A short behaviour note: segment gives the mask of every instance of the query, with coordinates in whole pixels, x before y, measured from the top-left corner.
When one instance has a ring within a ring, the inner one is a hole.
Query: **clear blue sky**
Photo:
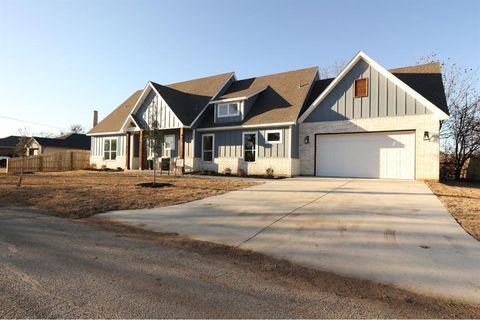
[[[92,110],[98,109],[102,119],[135,90],[144,87],[149,79],[164,84],[230,71],[234,71],[241,78],[313,66],[328,66],[337,61],[348,61],[361,49],[386,68],[413,64],[419,56],[436,51],[440,58],[448,58],[467,67],[480,68],[480,1],[357,1],[269,1],[265,0],[229,1],[159,1],[137,0],[103,1],[0,0],[0,136],[16,134],[18,128],[29,127],[31,132],[50,131],[55,132],[77,122],[88,128],[91,126]],[[1,117],[17,118],[54,126],[45,127],[5,119]]]

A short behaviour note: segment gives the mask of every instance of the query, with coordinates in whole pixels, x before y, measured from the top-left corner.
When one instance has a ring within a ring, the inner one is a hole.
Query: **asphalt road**
[[[41,214],[25,209],[0,208],[0,318],[199,318],[257,318],[296,318],[301,317],[332,318],[439,317],[473,317],[480,315],[473,307],[446,304],[441,301],[424,299],[420,303],[416,296],[406,298],[395,289],[366,282],[352,282],[355,294],[349,293],[348,286],[350,280],[318,272],[317,279],[310,280],[295,275],[285,276],[271,268],[261,268],[258,263],[249,265],[245,258],[225,255],[220,249],[207,254],[202,245],[170,245],[166,242],[157,242],[150,239],[133,238],[126,233],[108,231],[88,222],[78,222]],[[345,283],[336,291],[332,283]]]

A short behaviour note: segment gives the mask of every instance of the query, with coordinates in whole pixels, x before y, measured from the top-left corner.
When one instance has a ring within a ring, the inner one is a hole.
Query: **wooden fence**
[[[90,151],[60,151],[62,152],[49,153],[49,154],[33,156],[12,158],[8,159],[7,168],[7,172],[12,173],[19,173],[23,170],[25,172],[43,172],[66,171],[84,169],[89,167]]]

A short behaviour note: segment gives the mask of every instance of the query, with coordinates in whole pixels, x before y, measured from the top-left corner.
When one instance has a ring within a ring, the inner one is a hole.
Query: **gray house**
[[[292,176],[299,175],[407,179],[439,179],[439,121],[449,117],[439,63],[435,63],[396,69],[387,71],[361,51],[350,62],[335,79],[320,79],[317,67],[245,79],[237,79],[234,72],[167,85],[148,82],[144,89],[134,93],[87,134],[91,137],[91,163],[100,166],[145,169],[153,154],[145,143],[144,132],[155,126],[163,130],[165,138],[162,157],[184,160],[186,171],[209,170],[220,172],[230,169],[234,173],[241,169],[248,174],[265,174],[267,169],[272,169],[276,175]]]

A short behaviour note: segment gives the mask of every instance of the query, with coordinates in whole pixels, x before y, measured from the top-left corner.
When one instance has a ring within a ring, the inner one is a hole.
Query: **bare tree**
[[[70,134],[71,133],[75,133],[79,134],[80,132],[80,134],[85,132],[85,130],[82,125],[78,124],[72,124],[69,129]]]
[[[449,141],[446,145],[446,152],[453,156],[454,177],[458,180],[462,177],[462,172],[466,164],[480,149],[480,97],[477,95],[471,98],[467,96],[464,104],[460,104],[450,108],[450,118],[446,121],[442,127],[443,138]]]
[[[145,132],[146,145],[153,155],[153,186],[157,185],[156,184],[156,171],[158,159],[162,155],[164,142],[164,136],[163,132],[159,129],[158,120],[158,109],[157,105],[152,105],[149,110],[149,116],[148,122],[149,130]]]
[[[418,59],[417,63],[421,64],[435,62],[439,62],[441,66],[446,97],[450,115],[449,119],[445,120],[440,123],[440,128],[441,147],[446,156],[447,165],[450,158],[451,160],[455,179],[460,179],[462,176],[462,171],[465,165],[474,154],[480,150],[480,97],[477,90],[478,86],[478,75],[476,71],[470,68],[466,68],[452,62],[448,59],[444,61],[440,61],[436,53],[432,53]]]
[[[41,131],[39,132],[33,132],[32,135],[33,136],[39,137],[52,138],[56,137],[57,135],[58,134],[46,131]]]
[[[334,78],[335,77],[341,72],[346,65],[347,63],[344,61],[335,61],[333,64],[325,67],[319,67],[319,73],[320,79]]]
[[[25,158],[27,150],[27,145],[31,139],[31,137],[29,137],[28,130],[24,128],[25,129],[19,129],[19,133],[20,135],[19,139],[15,148],[14,154],[16,155],[20,155],[22,159],[22,161],[19,179],[17,183],[17,188],[21,187],[21,185],[24,173]]]

